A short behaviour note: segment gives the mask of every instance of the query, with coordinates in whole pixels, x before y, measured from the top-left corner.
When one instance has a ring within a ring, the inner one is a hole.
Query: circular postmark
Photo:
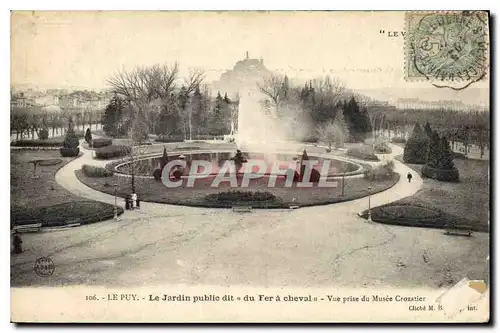
[[[55,269],[55,267],[54,263],[50,258],[46,257],[41,257],[36,260],[34,267],[34,271],[40,276],[45,277],[50,276],[54,273]]]
[[[486,75],[488,66],[488,25],[483,12],[449,12],[441,13],[433,13],[421,14],[413,20],[413,25],[409,27],[410,56],[411,66],[410,75],[426,78],[436,85],[444,85],[457,89],[463,88],[481,79]]]

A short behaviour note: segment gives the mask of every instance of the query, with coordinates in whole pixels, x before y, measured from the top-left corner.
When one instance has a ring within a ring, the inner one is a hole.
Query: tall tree
[[[441,169],[448,170],[455,168],[453,159],[453,155],[451,151],[449,143],[446,137],[444,135],[441,139],[440,144],[440,154],[441,152],[440,160],[440,164],[439,166]]]
[[[115,95],[107,106],[100,122],[103,124],[103,129],[106,134],[113,137],[118,137],[126,134],[128,130],[128,124],[125,118],[125,102],[122,98],[117,95]]]
[[[429,139],[426,162],[427,165],[433,168],[441,168],[442,152],[441,140],[440,139],[438,133],[434,131],[431,135]]]
[[[411,135],[408,139],[404,149],[404,153],[403,158],[406,163],[422,164],[426,163],[428,154],[428,140],[426,135],[423,131],[418,122],[414,127],[413,131]]]

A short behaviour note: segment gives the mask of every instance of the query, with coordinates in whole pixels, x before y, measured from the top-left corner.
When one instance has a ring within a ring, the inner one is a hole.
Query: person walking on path
[[[409,172],[408,171],[407,178],[409,183],[410,183],[412,178],[412,174]]]

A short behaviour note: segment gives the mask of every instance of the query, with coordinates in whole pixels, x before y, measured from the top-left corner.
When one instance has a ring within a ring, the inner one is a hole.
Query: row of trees
[[[483,157],[485,149],[489,148],[490,134],[490,115],[488,111],[473,110],[467,111],[460,111],[445,109],[405,110],[376,107],[370,108],[370,117],[374,122],[373,128],[375,128],[374,135],[378,136],[391,137],[395,136],[406,137],[416,123],[428,123],[433,126],[440,136],[445,136],[452,145],[452,149],[456,150],[459,141],[466,147],[465,151],[467,154],[468,148],[471,144],[476,144],[480,149],[481,157]]]
[[[97,124],[101,122],[102,111],[94,110],[74,111],[68,110],[64,110],[61,112],[33,112],[29,113],[21,110],[13,110],[10,119],[11,131],[16,132],[16,139],[30,138],[34,139],[36,133],[39,138],[41,131],[47,132],[54,136],[62,134],[62,128],[66,127],[70,116],[73,120],[77,130],[81,128],[82,132],[87,127],[97,126]]]

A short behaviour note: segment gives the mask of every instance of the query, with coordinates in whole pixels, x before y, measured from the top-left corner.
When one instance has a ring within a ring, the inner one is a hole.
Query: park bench
[[[16,232],[22,233],[33,232],[38,232],[41,230],[42,224],[40,223],[34,223],[36,224],[32,224],[18,225],[13,227],[13,230]]]
[[[472,235],[472,231],[469,229],[460,228],[454,227],[447,227],[445,233],[445,234],[450,235],[466,236],[470,236]]]
[[[232,209],[233,212],[240,212],[238,213],[250,212],[252,211],[252,207],[251,206],[241,205],[236,205],[238,206],[233,206]]]

